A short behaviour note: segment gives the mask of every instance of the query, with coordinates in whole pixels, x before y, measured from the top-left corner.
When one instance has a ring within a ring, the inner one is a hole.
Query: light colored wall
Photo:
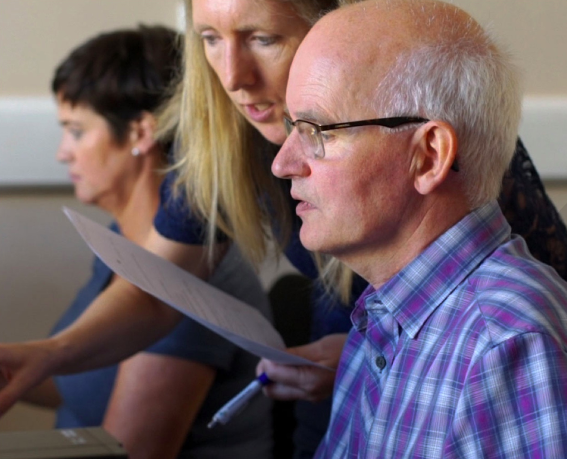
[[[153,23],[162,23],[174,26],[178,23],[176,15],[179,0],[1,0],[0,4],[0,60],[2,67],[0,74],[0,96],[11,95],[45,95],[49,93],[47,86],[55,63],[59,61],[72,46],[97,32],[123,26],[135,26],[138,22]],[[469,12],[484,25],[488,24],[518,58],[521,65],[526,71],[526,90],[528,94],[545,95],[567,95],[567,56],[563,49],[567,39],[567,29],[564,25],[564,19],[567,15],[567,1],[560,0],[454,0],[453,3]]]
[[[546,191],[548,195],[554,204],[556,208],[560,214],[564,222],[567,222],[567,184],[563,182],[545,182]]]
[[[55,67],[74,46],[97,33],[123,27],[133,27],[140,23],[168,25],[174,27],[178,24],[177,8],[181,0],[0,0],[0,96],[16,96],[49,95],[49,84]]]
[[[567,42],[567,28],[564,23],[567,16],[567,1],[563,0],[455,0],[450,2],[466,10],[484,26],[488,27],[503,43],[507,44],[520,66],[525,72],[525,90],[528,95],[567,96],[567,55],[564,50]]]

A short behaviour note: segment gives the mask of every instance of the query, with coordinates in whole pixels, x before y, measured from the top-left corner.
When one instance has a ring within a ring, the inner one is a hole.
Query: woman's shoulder
[[[533,256],[539,260],[554,267],[563,278],[567,280],[567,229],[559,213],[548,196],[543,183],[534,164],[521,140],[518,139],[515,152],[508,169],[503,179],[502,189],[498,201],[503,212],[514,233],[524,238]]]

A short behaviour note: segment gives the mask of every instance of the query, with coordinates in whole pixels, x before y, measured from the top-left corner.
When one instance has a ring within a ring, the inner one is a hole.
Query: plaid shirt
[[[346,343],[337,374],[331,420],[327,433],[316,454],[316,458],[567,458],[567,286],[552,269],[531,257],[522,238],[510,237],[510,229],[495,202],[474,211],[445,233],[377,291],[370,287],[361,296],[352,315],[353,327]]]

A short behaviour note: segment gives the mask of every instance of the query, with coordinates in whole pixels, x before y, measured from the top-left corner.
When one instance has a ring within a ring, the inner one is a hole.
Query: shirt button
[[[384,358],[385,357],[381,355],[377,357],[376,356],[375,362],[376,366],[381,370],[383,370],[386,366],[386,359]]]

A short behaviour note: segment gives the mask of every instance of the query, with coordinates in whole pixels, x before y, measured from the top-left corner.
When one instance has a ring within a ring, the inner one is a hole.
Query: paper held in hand
[[[115,273],[152,295],[246,350],[253,354],[282,364],[303,365],[311,365],[328,368],[287,352],[282,338],[269,321],[255,309],[243,302],[210,285],[170,262],[161,258],[97,223],[68,208],[63,210],[92,251]]]

